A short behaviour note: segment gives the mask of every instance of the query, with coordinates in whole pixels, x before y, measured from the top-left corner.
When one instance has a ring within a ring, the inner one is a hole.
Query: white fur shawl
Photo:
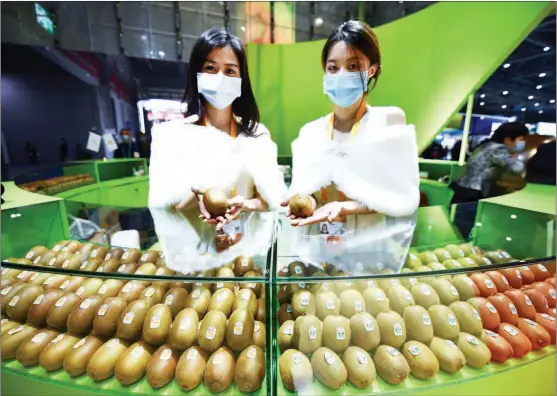
[[[414,126],[391,122],[401,110],[394,108],[369,107],[361,121],[359,132],[355,137],[342,142],[331,141],[329,134],[329,115],[303,126],[298,138],[292,143],[293,163],[293,178],[289,193],[290,196],[294,194],[306,195],[311,194],[332,183],[349,198],[355,200],[380,213],[395,217],[411,215],[419,206],[419,183],[418,154]]]

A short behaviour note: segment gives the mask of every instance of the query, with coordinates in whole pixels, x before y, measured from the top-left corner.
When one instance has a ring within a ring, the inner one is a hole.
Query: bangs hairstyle
[[[373,77],[368,80],[368,88],[372,80],[375,80],[372,88],[374,88],[381,73],[381,58],[378,40],[372,28],[364,22],[355,20],[351,20],[343,23],[330,34],[323,48],[321,56],[322,67],[325,70],[330,51],[336,43],[343,42],[353,51],[358,50],[364,54],[370,61],[370,66],[376,65],[377,69]]]
[[[239,126],[239,132],[243,133],[249,136],[253,136],[257,129],[259,122],[259,113],[255,98],[253,93],[249,76],[246,54],[245,50],[240,40],[221,27],[216,27],[203,32],[195,44],[191,53],[187,75],[186,87],[182,101],[186,106],[185,114],[187,118],[192,115],[198,115],[201,121],[204,111],[203,102],[206,100],[198,93],[197,78],[197,73],[201,72],[203,64],[207,59],[212,50],[219,48],[230,47],[233,51],[237,58],[239,63],[240,75],[242,79],[241,90],[241,96],[233,101],[232,106],[232,110],[235,115],[241,119]]]

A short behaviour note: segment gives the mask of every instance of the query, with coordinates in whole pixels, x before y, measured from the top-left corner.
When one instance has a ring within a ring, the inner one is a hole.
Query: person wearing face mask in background
[[[475,149],[466,163],[462,173],[450,186],[456,192],[452,200],[452,204],[478,201],[480,199],[497,195],[498,190],[497,183],[503,173],[518,175],[525,171],[525,165],[519,154],[524,151],[525,143],[524,136],[529,134],[528,128],[523,124],[516,122],[510,122],[502,125],[494,132],[489,140]]]
[[[413,215],[419,204],[419,183],[418,154],[414,127],[406,124],[405,113],[398,107],[375,107],[365,104],[369,91],[375,86],[381,73],[381,57],[378,41],[372,29],[363,22],[352,20],[342,24],[331,33],[322,51],[321,62],[324,70],[323,89],[334,104],[333,112],[303,126],[297,139],[292,143],[293,163],[293,177],[288,196],[301,195],[310,195],[314,209],[313,215],[304,219],[294,217],[288,209],[286,214],[294,227],[320,223],[320,231],[326,223],[329,235],[344,235],[347,229],[366,227],[383,222],[384,216],[399,217]],[[288,199],[282,205],[288,205]]]
[[[135,153],[137,152],[137,148],[135,143],[131,137],[130,130],[125,128],[120,131],[120,135],[121,141],[118,145],[118,148],[114,152],[114,158],[133,158]]]

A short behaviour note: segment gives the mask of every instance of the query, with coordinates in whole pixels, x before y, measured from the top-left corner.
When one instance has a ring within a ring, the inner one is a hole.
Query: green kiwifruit
[[[142,340],[133,344],[125,350],[118,359],[114,368],[114,375],[121,385],[127,386],[132,384],[144,377],[146,370],[153,353],[153,347]]]
[[[340,302],[336,294],[331,291],[320,291],[315,297],[315,314],[320,320],[324,320],[326,316],[331,315],[331,314],[336,315],[340,314]]]
[[[430,343],[429,347],[436,357],[442,370],[452,374],[456,373],[466,365],[466,358],[462,352],[453,341],[434,337]]]
[[[377,322],[373,316],[366,312],[360,312],[350,318],[351,340],[351,344],[362,348],[367,351],[374,350],[380,343],[380,331]]]
[[[418,278],[414,277],[404,277],[400,279],[401,283],[402,287],[403,286],[410,291],[411,291],[413,287],[419,283]],[[403,273],[406,272],[404,268],[400,271]],[[408,270],[408,272],[413,272],[410,270]]]
[[[410,291],[401,285],[396,285],[391,287],[387,293],[391,310],[395,311],[401,315],[406,307],[414,305],[414,300]]]
[[[164,298],[165,293],[165,289],[159,286],[151,285],[144,290],[139,298],[146,301],[150,307],[154,306],[154,305],[162,303]]]
[[[209,358],[205,367],[204,382],[209,391],[215,393],[224,391],[232,384],[234,377],[235,364],[236,364],[234,353],[229,348],[221,347],[214,352]]]
[[[188,293],[185,289],[181,288],[175,288],[168,289],[164,297],[163,303],[169,307],[173,318],[175,318],[178,314],[178,313],[184,309]]]
[[[228,209],[228,200],[226,194],[222,190],[214,188],[210,188],[204,191],[202,200],[205,208],[212,218],[225,215]]]
[[[295,292],[293,296],[291,301],[293,314],[294,318],[304,315],[308,314],[313,315],[315,314],[315,299],[313,295],[307,290],[300,290]]]
[[[29,285],[26,287],[22,288],[10,299],[6,308],[6,313],[8,317],[15,321],[20,322],[24,322],[27,316],[27,312],[33,303],[43,292],[42,287],[35,285]]]
[[[180,354],[178,351],[171,349],[169,345],[165,344],[160,347],[153,355],[146,368],[146,379],[153,389],[158,389],[165,386],[174,379],[176,369]]]
[[[408,341],[403,345],[402,353],[406,359],[410,368],[412,375],[420,379],[424,379],[425,380],[430,379],[436,376],[439,370],[439,363],[434,353],[423,343],[416,341]]]
[[[313,211],[313,201],[310,196],[301,196],[297,194],[292,197],[289,202],[289,207],[290,213],[294,216],[301,218],[306,218],[312,215]]]
[[[465,256],[469,256],[472,254],[476,254],[480,253],[479,249],[475,247],[470,243],[465,243],[467,244],[461,244],[459,247],[463,252]]]
[[[126,250],[121,257],[121,262],[124,263],[130,263],[137,264],[142,254],[141,250],[135,248],[131,248],[127,250]]]
[[[427,310],[430,316],[434,331],[435,336],[446,339],[454,340],[458,339],[460,331],[459,323],[453,311],[445,305],[434,305]]]
[[[145,317],[150,307],[145,300],[137,300],[130,303],[122,313],[118,321],[116,336],[119,338],[132,341],[137,339],[141,336]]]
[[[122,340],[118,338],[112,338],[101,346],[93,355],[87,365],[87,375],[95,381],[101,381],[112,377],[116,364],[119,359],[129,346],[129,341]]]
[[[462,267],[469,268],[476,267],[479,265],[485,265],[487,264],[486,259],[491,263],[488,259],[482,256],[476,255],[472,255],[469,257],[464,258],[460,258],[457,260],[461,265]]]
[[[400,348],[406,340],[406,332],[405,323],[401,315],[393,311],[385,313],[380,313],[376,319],[380,330],[381,342],[383,344],[392,346],[396,348]]]
[[[233,351],[240,352],[253,343],[254,320],[252,315],[246,309],[241,309],[233,312],[228,321],[226,332],[226,343]]]
[[[419,283],[412,288],[411,293],[413,297],[416,304],[423,307],[427,309],[432,306],[440,304],[440,300],[438,295],[434,288],[426,283]]]
[[[185,351],[180,358],[176,367],[175,378],[176,382],[182,390],[187,392],[194,389],[202,382],[208,358],[207,353],[199,347],[193,346]]]
[[[168,340],[169,345],[173,348],[181,351],[187,349],[196,341],[199,324],[199,318],[197,312],[191,308],[186,308],[179,313],[174,320],[173,324],[172,324]]]
[[[123,286],[122,290],[118,293],[118,297],[124,299],[126,302],[128,304],[140,298],[145,288],[143,285],[135,281],[130,281]]]
[[[415,340],[423,343],[428,344],[434,336],[434,332],[430,316],[426,309],[418,305],[414,305],[406,308],[403,314],[408,340]]]
[[[193,290],[186,298],[185,308],[192,308],[198,313],[199,319],[203,318],[207,312],[208,307],[211,297],[211,292],[207,289],[203,288]],[[246,290],[248,292],[252,291]]]
[[[197,342],[199,346],[208,352],[213,352],[222,346],[226,334],[227,326],[227,319],[223,312],[216,311],[209,311],[205,316],[201,323],[197,337]]]
[[[75,294],[84,299],[97,294],[100,288],[103,284],[103,280],[99,278],[89,278],[76,290]]]
[[[77,295],[73,293],[67,293],[58,299],[48,312],[46,321],[49,327],[65,332],[67,320],[70,314],[74,308],[76,306],[81,302],[81,298]]]
[[[490,350],[481,340],[474,336],[465,332],[461,332],[457,342],[457,347],[461,350],[465,357],[467,365],[474,368],[479,369],[487,365],[491,360],[491,354]]]
[[[286,286],[285,293],[287,300],[290,300],[292,297],[297,291],[309,289],[309,284],[308,284],[304,282],[300,282],[296,283],[288,283]]]
[[[96,336],[89,335],[77,342],[65,356],[63,362],[63,369],[72,377],[77,377],[82,375],[86,372],[88,363],[94,354],[103,344],[103,340]]]
[[[253,291],[249,289],[244,289],[239,291],[236,295],[233,308],[233,312],[239,309],[247,309],[252,315],[256,315],[257,311],[257,299]]]
[[[481,318],[477,310],[470,304],[466,302],[460,301],[452,303],[449,307],[453,312],[457,319],[461,331],[467,333],[474,334],[472,335],[480,336],[483,331],[483,327]]]
[[[140,258],[138,262],[140,264],[151,263],[155,264],[158,260],[160,257],[160,255],[158,251],[149,249],[151,250],[144,251]]]
[[[433,255],[434,253],[437,258],[438,263],[439,262],[443,262],[444,260],[451,259],[452,257],[450,253],[446,249],[442,248],[438,248],[433,250]]]
[[[266,343],[266,328],[264,323],[259,321],[255,321],[254,324],[253,340],[253,344],[260,347],[260,348],[265,349]]]
[[[226,317],[229,317],[232,312],[232,308],[234,304],[235,297],[233,291],[227,288],[216,289],[215,293],[211,297],[207,311],[216,310],[220,311],[224,313]]]
[[[278,331],[277,340],[277,344],[281,352],[283,352],[288,349],[294,348],[293,338],[295,322],[292,320],[286,320],[280,327]]]
[[[455,259],[461,258],[466,256],[465,252],[458,246],[454,244],[450,244],[450,245],[445,246],[445,250],[448,251],[452,258]]]
[[[333,390],[338,390],[346,381],[348,376],[346,368],[338,355],[333,351],[325,347],[321,347],[314,352],[311,358],[311,363],[315,377],[325,386]]]
[[[458,292],[460,300],[466,301],[472,298],[480,296],[479,290],[475,284],[472,279],[471,279],[465,274],[461,274],[453,277],[451,282]]]
[[[12,328],[3,335],[1,339],[1,356],[4,361],[15,358],[18,349],[21,345],[27,338],[35,335],[39,330],[32,326],[26,324],[22,324]]]
[[[241,392],[251,393],[259,389],[265,377],[266,366],[266,362],[264,350],[256,345],[252,345],[247,348],[240,354],[234,370],[234,381],[236,385]]]
[[[433,263],[429,263],[428,266],[430,268],[434,271],[445,271],[447,268],[445,266],[440,263],[436,262],[431,262]]]
[[[292,338],[292,342],[295,348],[301,352],[307,354],[313,353],[318,348],[322,345],[322,323],[315,315],[305,315],[297,318],[294,324],[294,333]]]
[[[343,354],[342,359],[347,371],[348,381],[357,388],[362,389],[368,388],[375,381],[376,373],[375,365],[370,355],[363,349],[357,346],[350,346]]]
[[[118,297],[112,297],[104,300],[102,304],[96,312],[93,321],[93,330],[94,334],[107,337],[111,337],[116,333],[119,320],[127,305],[126,301],[122,298]]]
[[[330,283],[331,289],[331,290],[335,292],[340,299],[341,294],[347,291],[355,289],[355,283],[351,281],[336,281]],[[342,276],[345,276],[344,272]]]
[[[436,292],[440,300],[441,304],[447,305],[447,306],[456,301],[459,301],[459,295],[457,289],[446,279],[442,279],[436,278],[430,282],[430,284]]]
[[[416,254],[410,253],[409,253],[405,261],[405,266],[412,269],[416,268],[422,265],[423,265],[420,259]]]
[[[340,302],[340,314],[348,318],[352,317],[355,314],[362,312],[366,312],[366,304],[363,297],[359,291],[355,290],[347,290],[341,293],[339,298]]]
[[[31,337],[28,337],[19,347],[16,352],[16,360],[25,367],[28,367],[37,365],[39,361],[39,356],[45,347],[55,338],[60,334],[58,331],[47,329],[42,329]]]
[[[66,324],[68,332],[78,335],[85,335],[90,333],[92,329],[94,319],[99,308],[105,299],[101,296],[97,295],[93,295],[93,296],[86,298],[76,305],[68,317]]]
[[[303,393],[306,388],[312,384],[313,378],[313,369],[310,361],[304,354],[297,350],[293,349],[288,349],[280,356],[278,363],[280,376],[285,388],[292,392]]]
[[[46,326],[46,319],[49,311],[59,298],[65,294],[59,290],[51,290],[46,292],[39,295],[33,302],[27,312],[27,322],[38,327],[38,328],[42,328]]]
[[[382,345],[377,348],[373,358],[377,372],[382,379],[388,383],[394,385],[402,383],[408,376],[410,372],[410,368],[404,356],[396,349],[391,346]]]
[[[430,251],[424,251],[418,255],[423,265],[426,265],[430,263],[431,262],[438,262],[439,260],[437,256],[437,255]],[[449,257],[447,258],[450,258],[450,254]]]
[[[80,337],[67,333],[63,334],[60,334],[55,338],[44,348],[39,357],[39,365],[45,370],[49,372],[58,370],[63,367],[63,361],[65,357],[80,340]]]
[[[458,261],[455,259],[447,259],[442,263],[445,268],[450,270],[462,268],[462,264]]]
[[[378,288],[370,288],[364,291],[363,296],[366,306],[367,312],[376,317],[383,312],[389,312],[390,308],[389,301],[385,293],[382,289]]]
[[[143,339],[151,345],[160,346],[165,342],[169,334],[172,321],[172,314],[170,308],[164,304],[157,304],[150,308],[145,317],[143,325]]]
[[[325,318],[322,327],[322,334],[323,346],[324,346],[338,353],[344,352],[350,344],[351,338],[350,320],[340,315],[330,315]]]

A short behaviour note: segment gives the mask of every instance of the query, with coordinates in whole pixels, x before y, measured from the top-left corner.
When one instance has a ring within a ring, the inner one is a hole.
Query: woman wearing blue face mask
[[[172,207],[183,213],[197,211],[201,219],[207,223],[216,225],[218,230],[230,223],[241,211],[263,211],[270,207],[279,206],[285,191],[282,175],[277,165],[277,149],[268,131],[259,121],[259,113],[251,87],[245,51],[239,39],[222,28],[213,28],[204,32],[193,47],[190,58],[183,101],[186,108],[185,119],[164,123],[153,129],[151,151],[149,204],[151,208]],[[212,217],[204,207],[202,197],[203,192],[212,188],[224,191],[228,198],[228,211],[224,216]]]
[[[396,217],[411,215],[419,205],[419,186],[418,155],[414,128],[406,125],[404,111],[395,107],[373,107],[366,104],[367,96],[378,80],[381,73],[381,58],[378,40],[373,31],[366,23],[348,20],[331,33],[322,51],[321,61],[324,70],[323,91],[334,104],[333,112],[305,125],[292,145],[293,159],[293,179],[288,196],[310,195],[314,206],[313,216],[303,219],[297,218],[287,211],[293,225],[298,226],[327,222],[329,234],[343,235],[348,215],[380,213]]]

